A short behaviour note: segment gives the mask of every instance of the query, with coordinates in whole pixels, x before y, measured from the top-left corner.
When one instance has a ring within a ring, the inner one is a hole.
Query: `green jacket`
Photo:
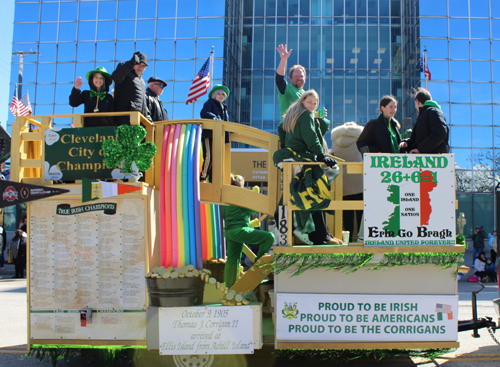
[[[327,133],[331,123],[329,119],[323,118],[314,118],[315,120],[319,122],[319,126],[321,133],[322,137],[323,136]],[[277,129],[280,142],[280,146],[282,149],[285,148],[286,133],[283,129],[283,122],[281,121]]]
[[[228,230],[240,228],[249,227],[250,214],[258,213],[256,211],[249,209],[237,206],[233,206],[229,205],[230,206],[220,206],[220,209],[225,222],[225,230]]]
[[[320,126],[309,111],[304,111],[298,118],[293,132],[286,133],[285,140],[285,146],[299,153],[306,152],[312,153],[316,155],[323,154],[323,146],[322,144],[323,138]]]

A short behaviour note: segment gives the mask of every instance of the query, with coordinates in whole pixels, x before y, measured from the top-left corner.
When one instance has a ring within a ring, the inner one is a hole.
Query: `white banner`
[[[457,341],[457,332],[458,296],[430,295],[345,295],[277,293],[276,316],[276,339],[280,341],[304,340],[311,341],[375,341],[379,342],[390,341]]]
[[[363,163],[364,175],[364,246],[404,246],[427,245],[455,245],[455,185],[454,154],[446,154],[426,155],[420,154],[365,154]]]
[[[250,354],[254,352],[253,306],[216,307],[206,306],[199,307],[176,307],[159,309],[159,333],[160,355],[230,354]]]

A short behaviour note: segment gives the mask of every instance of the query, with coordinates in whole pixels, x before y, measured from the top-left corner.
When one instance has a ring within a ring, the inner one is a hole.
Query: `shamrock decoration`
[[[152,159],[156,153],[157,149],[153,143],[149,142],[140,144],[146,136],[146,130],[141,126],[136,126],[122,125],[118,127],[116,135],[117,141],[112,139],[108,139],[103,142],[102,147],[104,154],[104,162],[108,168],[112,169],[118,167],[123,160],[124,162],[122,170],[125,173],[133,173],[132,166],[132,161],[136,163],[138,170],[145,171],[151,167]]]

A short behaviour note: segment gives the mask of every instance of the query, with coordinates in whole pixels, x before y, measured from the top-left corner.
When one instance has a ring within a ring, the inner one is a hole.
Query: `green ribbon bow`
[[[90,96],[92,97],[96,97],[96,96],[101,100],[103,100],[106,96],[107,93],[105,91],[101,92],[97,92],[91,89],[90,92]]]

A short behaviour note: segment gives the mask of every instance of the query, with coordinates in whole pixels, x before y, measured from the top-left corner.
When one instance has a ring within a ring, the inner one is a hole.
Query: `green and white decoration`
[[[108,168],[116,168],[112,173],[113,178],[119,178],[123,174],[122,178],[130,178],[139,176],[139,171],[146,171],[151,167],[152,159],[156,153],[157,149],[153,143],[149,142],[141,143],[145,138],[147,134],[146,130],[141,126],[135,126],[123,125],[117,128],[116,139],[109,139],[103,142],[102,147],[104,154],[104,162]],[[131,174],[133,177],[129,177],[125,174]]]

